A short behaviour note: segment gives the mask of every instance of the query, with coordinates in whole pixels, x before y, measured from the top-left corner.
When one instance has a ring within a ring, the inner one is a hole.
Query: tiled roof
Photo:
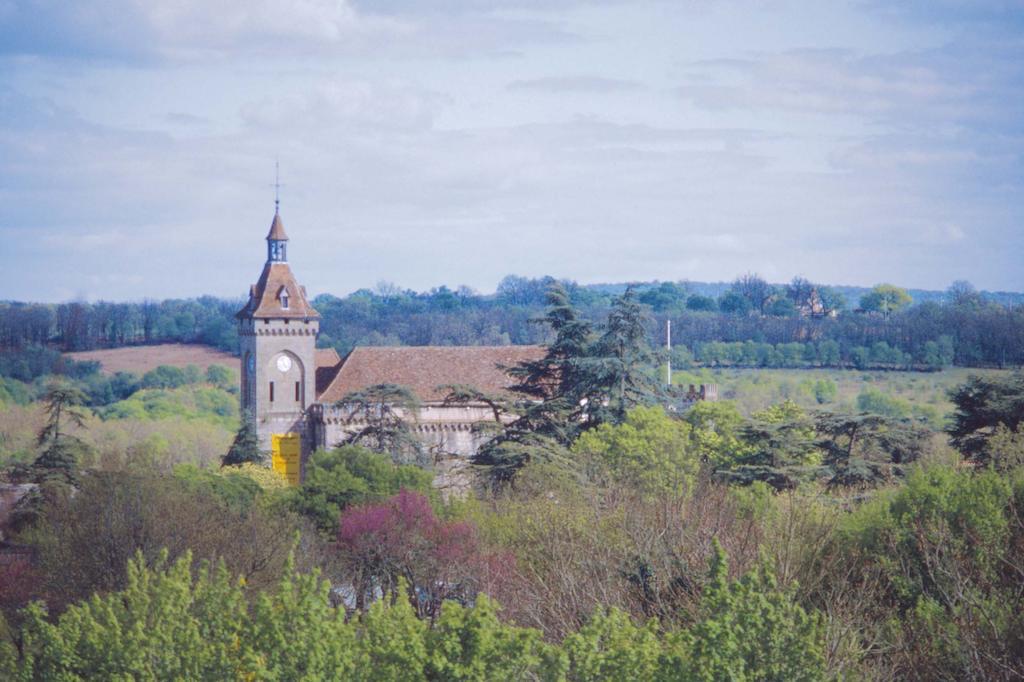
[[[341,359],[336,350],[332,348],[315,350],[315,370],[316,392],[319,395],[324,392],[336,376],[341,363]]]
[[[283,223],[278,213],[275,213],[270,230],[266,238],[268,240],[285,241],[289,240],[283,227]]]
[[[448,384],[465,384],[487,393],[496,394],[505,393],[513,382],[499,366],[511,367],[525,360],[535,360],[543,357],[545,350],[542,346],[411,346],[407,347],[357,347],[345,358],[331,383],[319,396],[318,401],[327,404],[334,403],[350,393],[378,384],[396,384],[410,388],[419,399],[426,402],[442,400],[446,394],[437,387]]]
[[[236,317],[279,318],[301,319],[308,318],[320,318],[319,313],[309,304],[304,287],[299,286],[287,263],[267,261],[258,281],[250,291],[250,299],[246,306],[238,313]],[[289,304],[288,310],[282,307],[279,294],[282,287],[288,292]]]

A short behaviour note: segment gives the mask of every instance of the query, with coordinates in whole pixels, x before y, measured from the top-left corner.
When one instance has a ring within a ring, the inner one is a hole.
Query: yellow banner
[[[284,476],[289,485],[296,486],[300,485],[301,461],[301,440],[299,434],[289,433],[285,434],[272,434],[272,469]]]

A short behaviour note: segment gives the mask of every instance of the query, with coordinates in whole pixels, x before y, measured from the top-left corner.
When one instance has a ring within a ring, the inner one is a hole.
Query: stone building
[[[544,355],[542,346],[396,347],[356,347],[344,358],[332,349],[316,349],[320,315],[309,302],[305,290],[294,277],[287,259],[288,240],[280,215],[276,210],[267,240],[267,260],[257,282],[250,288],[248,303],[237,313],[242,367],[240,401],[243,415],[254,422],[262,449],[270,450],[274,435],[295,434],[301,439],[302,463],[314,449],[336,445],[348,431],[360,428],[338,404],[349,394],[380,383],[407,386],[421,402],[417,414],[408,416],[415,431],[442,471],[449,467],[445,462],[469,459],[483,441],[472,425],[495,418],[486,404],[445,405],[442,386],[455,384],[468,385],[488,394],[506,393],[512,381],[502,368]]]

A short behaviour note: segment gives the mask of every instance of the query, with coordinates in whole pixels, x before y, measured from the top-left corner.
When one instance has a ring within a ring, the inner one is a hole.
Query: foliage
[[[269,467],[254,463],[249,462],[240,464],[222,467],[217,473],[222,476],[231,476],[235,475],[251,479],[263,492],[282,492],[290,489],[288,482],[283,475]]]
[[[126,584],[125,565],[139,551],[147,565],[154,565],[164,548],[174,560],[191,550],[194,559],[224,560],[233,574],[242,575],[252,586],[265,586],[278,578],[297,529],[302,528],[298,518],[284,510],[256,503],[262,492],[257,485],[241,475],[223,476],[186,466],[172,476],[133,473],[92,472],[82,477],[80,489],[73,495],[55,495],[48,497],[36,525],[22,532],[18,541],[33,546],[48,603],[53,610],[94,593],[122,589]],[[313,547],[307,543],[304,547],[313,559]]]
[[[873,387],[867,387],[858,395],[856,403],[857,409],[861,412],[876,414],[897,419],[906,418],[910,413],[910,407],[907,402],[886,394]]]
[[[817,444],[824,454],[824,462],[835,472],[830,484],[848,486],[853,485],[876,484],[903,473],[904,466],[921,458],[928,449],[927,431],[922,427],[903,420],[897,420],[879,415],[866,414],[852,415],[829,413],[820,413],[816,420],[815,427],[819,437]]]
[[[615,425],[606,423],[583,433],[572,447],[574,456],[585,458],[592,468],[590,477],[599,480],[607,477],[612,481],[646,493],[664,493],[681,494],[692,489],[700,465],[698,457],[691,447],[691,428],[688,423],[671,417],[659,406],[632,408],[623,423]]]
[[[336,403],[336,407],[343,409],[345,416],[345,424],[354,427],[337,445],[361,445],[377,452],[389,454],[396,463],[407,464],[413,462],[425,465],[427,455],[412,429],[420,402],[409,388],[391,384],[379,384],[348,394]]]
[[[789,594],[777,588],[767,568],[730,583],[724,575],[724,557],[718,549],[715,578],[702,600],[704,616],[688,631],[663,632],[655,620],[638,627],[621,610],[600,610],[560,645],[544,643],[539,630],[504,623],[497,617],[498,605],[482,594],[471,607],[448,601],[431,625],[417,617],[411,601],[401,596],[412,592],[403,579],[396,584],[395,599],[380,599],[353,619],[330,605],[328,587],[317,572],[299,573],[289,562],[275,586],[256,595],[222,563],[196,563],[188,552],[173,561],[165,551],[148,564],[140,553],[128,562],[124,588],[79,602],[52,620],[40,602],[27,608],[17,647],[5,642],[0,647],[0,672],[8,679],[261,679],[265,680],[348,679],[359,681],[411,680],[522,680],[677,679],[681,672],[693,679],[737,679],[741,680],[820,679],[824,674],[818,620],[788,601]]]
[[[648,345],[645,325],[646,315],[631,287],[623,295],[614,299],[602,334],[595,343],[585,363],[587,394],[592,397],[586,407],[589,423],[598,424],[608,421],[619,423],[625,421],[628,410],[636,406],[650,403],[659,392],[659,385],[653,375],[655,358]]]
[[[681,637],[688,654],[683,665],[688,680],[825,680],[822,621],[817,614],[809,615],[791,599],[793,594],[779,589],[772,569],[764,562],[738,581],[729,582],[725,554],[716,542],[708,585],[702,598],[703,618]]]
[[[598,609],[579,630],[565,638],[562,645],[569,663],[568,679],[581,682],[596,682],[609,679],[624,680],[628,679],[643,680],[656,679],[661,671],[663,644],[657,622],[652,619],[642,626],[635,625],[628,614],[616,608]]]
[[[719,402],[699,402],[683,414],[683,418],[691,427],[692,448],[702,462],[708,462],[712,467],[725,466],[740,461],[749,449],[741,438],[740,430],[744,422],[743,418],[734,404],[728,401]]]
[[[205,374],[205,381],[215,386],[224,390],[230,390],[238,387],[238,379],[235,373],[222,365],[214,364],[210,364],[207,368]]]
[[[37,441],[40,451],[32,466],[33,477],[36,482],[55,481],[73,485],[77,482],[78,457],[84,447],[82,440],[69,431],[75,427],[84,428],[86,415],[78,406],[85,402],[85,396],[80,390],[65,382],[52,382],[48,388],[44,401],[47,420],[38,435]]]
[[[800,479],[817,473],[817,466],[821,464],[821,454],[815,442],[816,436],[814,421],[804,410],[788,400],[754,414],[752,420],[741,427],[740,435],[746,447],[731,465],[720,465],[716,473],[718,480],[749,485],[756,481],[763,481],[777,489],[794,488]]]
[[[386,595],[398,593],[400,578],[408,583],[410,598],[420,616],[436,616],[444,599],[455,599],[467,604],[479,591],[488,591],[499,576],[502,561],[481,553],[475,527],[466,522],[438,520],[426,495],[404,490],[382,502],[350,507],[340,517],[337,538],[339,558],[353,584],[357,608],[362,608],[367,597],[379,589]]]
[[[1006,378],[971,376],[966,383],[951,391],[950,396],[956,407],[948,431],[951,443],[960,450],[970,459],[983,463],[990,461],[994,457],[989,441],[997,429],[1002,426],[1011,431],[1016,431],[1024,420],[1024,372],[1018,372]]]
[[[198,367],[194,365],[189,365],[184,368],[165,365],[161,365],[145,373],[141,380],[142,388],[151,389],[155,388],[164,389],[171,389],[200,382],[202,376]]]
[[[1024,531],[1019,513],[1024,491],[1019,478],[1014,484],[994,471],[970,472],[932,465],[911,473],[904,487],[861,507],[846,519],[843,528],[847,555],[859,560],[859,577],[878,567],[883,579],[880,599],[883,606],[904,615],[890,625],[895,631],[897,662],[905,677],[964,679],[1012,679],[1024,675],[1024,619],[1019,578],[1024,567]]]
[[[475,392],[452,393],[447,399],[448,403],[470,400],[490,405],[494,409],[496,434],[478,450],[472,462],[484,469],[488,482],[495,487],[511,483],[521,469],[532,462],[563,466],[568,460],[567,446],[571,444],[587,421],[584,416],[593,388],[588,380],[588,361],[592,339],[591,325],[580,319],[566,289],[558,283],[553,283],[546,292],[547,310],[544,318],[534,321],[548,327],[554,336],[543,357],[536,361],[525,361],[507,370],[516,382],[510,390],[522,398],[513,406]]]
[[[233,430],[237,427],[239,410],[237,397],[221,389],[212,386],[196,385],[188,385],[172,389],[146,389],[140,390],[127,399],[117,402],[99,410],[99,414],[105,419],[145,419],[156,420],[178,417],[188,420],[201,420],[220,425]]]
[[[305,477],[300,487],[292,497],[291,504],[295,511],[311,519],[321,531],[333,536],[337,532],[339,515],[350,506],[382,500],[395,494],[402,489],[424,492],[431,491],[432,474],[413,465],[395,465],[389,456],[374,452],[362,447],[349,445],[326,451],[317,451],[308,459]]]
[[[241,420],[239,428],[229,449],[222,459],[221,466],[234,466],[247,463],[260,464],[265,462],[267,456],[260,450],[258,436],[255,424],[255,418],[247,413]]]
[[[860,298],[860,307],[865,311],[882,313],[887,316],[902,309],[912,302],[912,298],[905,289],[889,284],[879,284],[868,293]]]

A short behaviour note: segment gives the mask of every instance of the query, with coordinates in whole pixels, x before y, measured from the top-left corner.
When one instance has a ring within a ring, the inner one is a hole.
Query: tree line
[[[934,368],[947,365],[1004,367],[1024,364],[1024,303],[1000,301],[976,291],[967,282],[955,282],[939,301],[913,302],[906,290],[885,283],[868,291],[857,301],[847,301],[842,291],[796,278],[786,286],[774,286],[753,274],[738,278],[717,297],[699,293],[700,286],[668,282],[633,285],[638,299],[653,315],[646,328],[651,341],[663,342],[665,321],[672,320],[674,341],[680,351],[676,364],[692,361],[710,365]],[[323,294],[312,301],[322,315],[320,345],[346,352],[356,345],[495,345],[544,343],[547,331],[530,322],[543,312],[545,291],[556,279],[549,277],[531,279],[511,276],[504,279],[494,295],[480,295],[465,287],[416,292],[385,284],[341,297]],[[237,329],[234,317],[242,302],[204,297],[197,299],[134,303],[0,304],[0,351],[8,354],[27,347],[45,346],[67,351],[164,342],[204,343],[230,352],[237,352]],[[605,286],[587,286],[561,281],[582,318],[594,323],[606,317],[615,295]],[[715,343],[749,343],[773,346],[719,357]],[[802,344],[797,363],[793,344]]]
[[[184,679],[700,679],[1015,679],[1024,673],[1024,596],[1020,589],[1024,542],[1024,373],[972,377],[953,392],[948,448],[915,421],[872,414],[809,413],[786,401],[745,419],[730,402],[687,404],[653,380],[656,358],[644,331],[646,310],[632,290],[616,297],[600,325],[584,320],[565,287],[549,286],[542,327],[551,339],[543,359],[509,368],[516,380],[513,400],[450,386],[448,401],[484,401],[494,409],[494,437],[476,459],[486,482],[465,499],[446,502],[432,488],[432,471],[409,461],[398,423],[383,414],[359,442],[313,453],[301,486],[292,489],[257,462],[265,457],[244,423],[219,469],[171,468],[136,458],[82,466],[87,396],[57,382],[46,392],[35,460],[5,470],[6,481],[33,486],[3,527],[16,544],[0,564],[0,674],[11,679],[179,678]],[[361,394],[369,415],[372,401],[393,401],[398,388]],[[171,384],[190,378],[161,371],[148,381]]]

